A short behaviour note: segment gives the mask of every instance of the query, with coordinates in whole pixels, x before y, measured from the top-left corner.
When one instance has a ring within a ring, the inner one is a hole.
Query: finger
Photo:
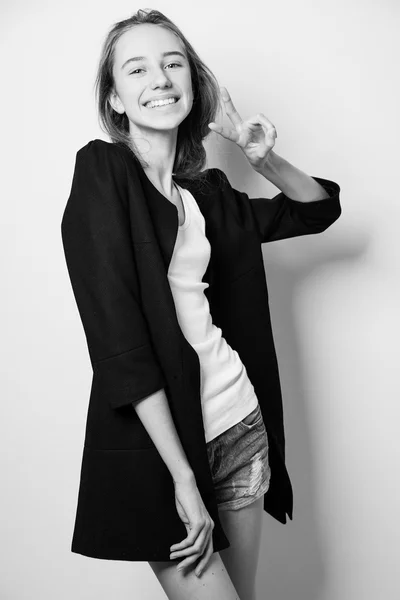
[[[182,541],[180,543],[174,544],[170,547],[170,553],[175,552],[186,547],[191,544],[190,543],[190,536],[189,536]],[[204,526],[199,526],[199,531],[201,531],[206,528],[206,523],[207,525],[206,521],[203,525]],[[212,530],[215,526],[215,522],[211,519],[210,521]],[[193,528],[189,526],[189,530]],[[195,535],[194,537],[193,535],[194,539],[196,539]]]
[[[261,113],[259,113],[255,118],[263,127],[267,132],[267,133],[273,137],[277,137],[278,133],[277,135],[276,129],[272,122],[266,117]]]
[[[261,123],[255,122],[254,122],[249,119],[243,124],[242,130],[246,128],[253,130],[251,131],[255,131],[261,127],[262,129],[263,125]]]
[[[267,145],[274,144],[277,137],[277,133],[275,129],[268,129],[263,125],[262,124],[263,131],[264,131],[267,144]]]
[[[206,526],[206,522],[202,523],[204,524],[193,526],[190,532],[186,538],[180,542],[171,546],[170,549],[171,552],[179,551],[192,546],[199,535],[204,530]]]
[[[242,124],[242,119],[240,116],[233,103],[229,93],[225,87],[221,87],[221,96],[224,102],[225,106],[226,113],[235,127],[238,130],[238,126]]]
[[[248,118],[247,121],[248,121],[255,124],[263,124],[267,126],[274,127],[273,123],[262,113],[257,113],[257,114],[253,116]]]
[[[204,555],[196,567],[195,572],[195,574],[199,577],[205,569],[213,553],[213,547],[212,530],[211,532],[209,542],[206,551]]]
[[[209,532],[209,528],[204,528],[199,534],[194,543],[187,547],[173,552],[170,554],[170,558],[173,559],[195,555],[199,556],[203,553],[207,543]]]
[[[239,134],[234,130],[230,129],[230,128],[219,125],[215,123],[212,122],[208,124],[209,128],[219,134],[226,139],[236,142],[239,138]]]
[[[178,564],[177,569],[179,571],[193,564],[204,556],[207,552],[209,547],[210,537],[212,530],[209,531],[207,538],[201,549],[197,552],[189,556]]]

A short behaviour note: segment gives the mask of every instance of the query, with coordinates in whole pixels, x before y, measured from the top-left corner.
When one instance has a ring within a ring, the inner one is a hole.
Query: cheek
[[[125,80],[121,88],[121,94],[125,102],[125,103],[133,105],[134,103],[138,104],[141,95],[143,91],[143,86],[139,87],[136,82],[132,79],[133,80]]]
[[[135,92],[132,92],[127,96],[126,101],[126,105],[128,109],[132,114],[136,114],[140,111],[145,108],[142,104],[142,97],[145,97],[140,94]]]

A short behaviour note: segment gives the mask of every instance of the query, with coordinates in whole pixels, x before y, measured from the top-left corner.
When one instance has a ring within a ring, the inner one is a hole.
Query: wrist
[[[180,484],[193,483],[195,482],[195,478],[194,473],[191,469],[188,469],[184,470],[179,473],[177,473],[172,476],[174,484]]]
[[[259,173],[265,177],[271,176],[277,173],[281,164],[282,158],[272,150],[268,154],[265,160],[260,167],[254,169]]]

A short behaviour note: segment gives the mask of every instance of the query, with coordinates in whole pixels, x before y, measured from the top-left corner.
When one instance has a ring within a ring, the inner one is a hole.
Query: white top
[[[205,235],[205,221],[194,197],[189,191],[177,185],[184,206],[185,218],[183,225],[179,225],[177,237],[168,271],[168,277],[176,309],[179,324],[185,337],[198,354],[200,365],[201,387],[201,398],[206,442],[210,441],[240,421],[258,406],[258,401],[254,388],[248,377],[246,369],[237,352],[231,348],[222,335],[222,330],[213,324],[207,299],[204,293],[209,284],[201,281],[210,260],[211,247]]]

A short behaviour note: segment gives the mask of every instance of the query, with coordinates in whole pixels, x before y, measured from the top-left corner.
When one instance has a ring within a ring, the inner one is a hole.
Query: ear
[[[111,106],[114,110],[120,114],[123,114],[125,111],[124,107],[118,95],[115,91],[112,91],[109,96],[108,100]]]

